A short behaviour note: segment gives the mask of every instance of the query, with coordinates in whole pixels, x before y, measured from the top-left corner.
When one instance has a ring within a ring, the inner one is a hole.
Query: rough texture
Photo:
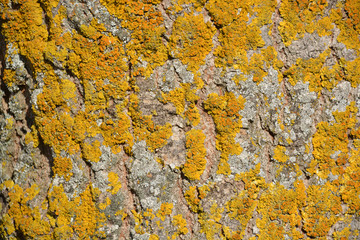
[[[315,239],[359,239],[360,213],[360,0],[303,0],[208,0],[0,0],[0,132],[0,239]]]

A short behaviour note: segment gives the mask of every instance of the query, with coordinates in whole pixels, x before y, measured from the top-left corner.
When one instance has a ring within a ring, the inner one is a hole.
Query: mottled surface
[[[183,0],[0,0],[0,130],[0,239],[315,239],[359,239],[360,225],[360,1],[300,0],[225,0],[221,1]]]

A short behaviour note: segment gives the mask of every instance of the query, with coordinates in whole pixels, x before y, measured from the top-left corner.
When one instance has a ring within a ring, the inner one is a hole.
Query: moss
[[[186,156],[186,161],[182,168],[182,171],[187,178],[191,180],[199,180],[206,166],[206,160],[205,158],[206,154],[206,150],[204,146],[205,136],[201,130],[192,129],[186,133],[186,147],[187,151]]]
[[[220,96],[214,93],[208,95],[208,99],[204,103],[204,107],[207,112],[211,115],[215,123],[217,132],[216,139],[216,148],[221,152],[220,161],[217,172],[219,174],[230,174],[230,167],[227,161],[230,154],[240,154],[242,150],[239,144],[235,142],[235,138],[237,133],[239,133],[241,126],[242,126],[241,119],[239,112],[244,106],[245,99],[240,95],[237,99],[233,93],[227,93],[223,96]]]
[[[209,54],[213,46],[212,39],[215,32],[215,28],[211,24],[210,22],[205,23],[204,20],[203,15],[190,15],[186,13],[182,16],[181,16],[176,19],[173,26],[172,34],[170,38],[170,47],[171,55],[176,58],[180,59],[183,64],[188,65],[188,69],[195,72],[198,70],[201,65],[205,63],[204,59],[208,53]]]

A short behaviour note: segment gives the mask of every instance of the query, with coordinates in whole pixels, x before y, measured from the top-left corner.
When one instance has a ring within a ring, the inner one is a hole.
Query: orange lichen
[[[5,187],[8,191],[9,201],[9,208],[5,214],[1,216],[3,220],[0,226],[0,236],[11,236],[15,231],[19,232],[26,238],[51,239],[50,223],[42,216],[41,211],[38,206],[33,207],[38,194],[40,190],[38,186],[35,184],[28,188],[24,190],[18,185],[13,183],[14,182],[10,180],[0,185],[1,190]]]
[[[164,94],[163,92],[161,101],[164,103],[168,103],[169,102],[173,103],[176,108],[176,112],[177,114],[182,116],[183,113],[185,109],[185,99],[186,89],[184,87],[178,88],[172,90],[168,93]]]
[[[166,123],[166,124],[162,126],[158,125],[155,125],[151,119],[151,116],[143,116],[140,110],[139,111],[138,99],[137,95],[133,94],[129,96],[130,98],[129,114],[132,120],[132,124],[134,129],[134,135],[137,141],[145,140],[151,151],[153,151],[166,145],[167,143],[167,139],[171,138],[172,132],[172,127],[170,123]]]
[[[182,171],[187,178],[191,180],[199,180],[206,166],[206,160],[205,158],[206,154],[206,150],[204,146],[205,134],[200,130],[192,129],[186,133],[186,147],[187,151],[186,156],[186,161],[182,168]]]
[[[159,240],[159,237],[157,235],[153,234],[151,234],[149,238],[149,240]]]
[[[340,60],[340,64],[341,64],[344,70],[344,79],[350,82],[352,87],[355,88],[359,86],[360,80],[360,71],[358,66],[360,65],[360,57],[358,57],[354,60],[352,61],[347,61],[343,59]]]
[[[35,126],[36,125],[32,125],[31,127],[31,131],[26,134],[25,137],[25,143],[28,144],[31,142],[33,143],[33,147],[35,148],[38,147],[39,143],[38,134],[38,132]]]
[[[285,77],[287,77],[289,82],[294,86],[298,81],[309,82],[309,87],[310,91],[314,91],[319,92],[324,88],[331,90],[336,86],[338,82],[344,78],[344,74],[341,66],[337,63],[331,68],[324,66],[325,61],[330,54],[330,50],[328,49],[321,53],[318,58],[313,58],[306,60],[301,59],[297,59],[296,63],[283,73]]]
[[[170,51],[172,56],[176,58],[180,59],[183,64],[187,65],[189,70],[196,72],[202,64],[206,63],[204,60],[207,54],[209,54],[213,46],[212,39],[215,32],[215,28],[211,24],[210,22],[205,23],[204,20],[203,15],[190,15],[186,13],[182,16],[178,17],[174,23],[173,28],[172,34],[170,38]]]
[[[258,198],[260,190],[266,188],[266,184],[264,179],[259,176],[260,168],[260,164],[258,164],[255,169],[253,169],[248,172],[243,173],[236,175],[235,180],[244,182],[245,186],[244,190],[242,191],[236,196],[228,202],[227,201],[226,207],[228,212],[229,217],[238,220],[240,223],[238,234],[242,238],[245,232],[245,228],[252,216],[254,210],[258,204],[257,198]]]
[[[302,203],[298,201],[296,197],[298,192],[293,190],[286,190],[282,185],[276,184],[278,185],[271,184],[268,189],[265,193],[260,196],[258,207],[257,205],[258,212],[262,214],[262,218],[257,220],[257,226],[260,230],[259,238],[262,239],[273,238],[275,234],[279,234],[276,236],[281,236],[285,233],[294,238],[298,239],[303,237],[297,228],[301,223],[302,218],[301,218],[299,209],[302,207]]]
[[[4,69],[4,76],[3,80],[5,84],[9,87],[11,87],[14,83],[16,84],[18,82],[16,76],[16,72],[14,70],[8,69]]]
[[[200,122],[200,114],[198,109],[195,104],[191,104],[188,109],[184,112],[184,115],[186,119],[188,124],[195,126],[197,126]]]
[[[71,176],[73,175],[71,172],[73,165],[72,167],[72,162],[70,158],[66,157],[62,157],[58,156],[60,157],[55,157],[54,160],[52,169],[54,173],[61,177],[64,177],[65,179],[65,180],[69,181]]]
[[[285,46],[289,46],[292,42],[292,41],[303,37],[304,33],[307,32],[312,33],[318,28],[323,31],[325,30],[320,28],[324,26],[322,22],[318,25],[317,19],[324,15],[324,11],[328,4],[327,0],[318,0],[314,1],[304,0],[298,0],[294,1],[286,0],[281,2],[279,10],[283,20],[279,25],[278,29],[285,45]],[[331,24],[327,26],[325,26],[327,31],[326,34],[329,34],[332,28]],[[323,32],[320,33],[324,34]]]
[[[219,166],[217,172],[219,174],[230,174],[230,167],[227,161],[230,154],[240,154],[242,150],[241,146],[237,143],[235,141],[236,134],[239,133],[240,129],[242,125],[241,118],[239,111],[244,107],[245,99],[240,95],[237,99],[233,93],[227,93],[223,96],[220,96],[212,92],[204,103],[204,107],[212,117],[215,123],[217,132],[216,139],[216,147],[221,153],[220,161]]]
[[[359,53],[360,46],[360,42],[358,36],[360,32],[359,21],[359,2],[355,0],[351,0],[344,3],[342,2],[337,2],[337,8],[333,8],[330,13],[330,18],[332,23],[335,23],[337,27],[341,30],[337,38],[338,41],[344,43],[347,47],[355,50]]]
[[[222,208],[218,208],[218,205],[214,202],[213,202],[210,208],[210,212],[203,212],[199,214],[199,222],[201,226],[201,228],[200,232],[204,233],[207,239],[214,239],[216,235],[218,235],[222,237],[225,235],[222,233],[227,231],[224,231],[224,227],[220,222],[220,221],[222,217],[221,213],[225,210]]]
[[[100,143],[98,140],[96,140],[92,143],[84,143],[82,147],[82,156],[88,161],[94,162],[98,162],[99,161],[101,156]]]
[[[353,101],[347,108],[345,112],[334,112],[333,114],[336,121],[331,123],[325,122],[320,122],[317,126],[317,131],[314,135],[312,140],[313,148],[314,148],[313,153],[314,158],[310,164],[310,168],[307,170],[312,174],[316,174],[325,180],[330,172],[341,175],[343,172],[343,163],[338,160],[344,159],[348,159],[349,155],[349,150],[348,146],[349,142],[348,129],[351,129],[355,126],[357,109]],[[332,156],[335,152],[339,152],[336,157]]]
[[[54,235],[55,239],[62,239],[71,237],[75,235],[79,238],[84,239],[89,239],[92,237],[101,237],[102,233],[99,229],[105,219],[104,214],[99,211],[95,204],[96,199],[99,193],[98,189],[94,188],[90,185],[77,197],[71,200],[66,196],[62,185],[58,186],[54,186],[48,195],[49,199],[49,211],[54,215],[48,215],[54,229]]]
[[[100,2],[107,8],[110,13],[122,20],[122,27],[126,28],[132,31],[131,36],[131,41],[126,44],[127,52],[130,61],[135,67],[133,74],[137,75],[142,73],[149,77],[153,69],[157,66],[161,66],[167,59],[167,47],[162,40],[162,36],[165,30],[161,25],[163,21],[163,18],[161,14],[157,9],[156,5],[161,2],[157,0],[153,1],[127,1],[123,0],[119,1],[111,0],[101,0]],[[137,63],[140,63],[140,58],[146,61],[150,64],[145,68],[136,66]]]
[[[12,64],[12,55],[19,54],[27,67],[26,71],[35,79],[35,88],[41,90],[33,107],[35,123],[25,137],[25,143],[37,148],[41,144],[48,145],[55,156],[52,169],[55,175],[69,180],[72,176],[72,166],[81,158],[94,163],[100,159],[102,146],[110,147],[115,155],[123,150],[130,155],[134,142],[144,140],[151,151],[163,147],[171,135],[171,125],[156,126],[151,117],[142,115],[136,93],[139,89],[135,84],[137,76],[149,77],[155,67],[164,65],[170,55],[178,59],[194,73],[194,81],[162,95],[163,101],[173,103],[178,114],[184,117],[189,125],[198,126],[200,119],[197,90],[204,86],[199,69],[213,49],[213,41],[219,43],[214,51],[216,66],[225,70],[228,66],[242,71],[233,79],[237,84],[251,76],[256,83],[261,83],[270,68],[277,70],[281,82],[283,66],[274,47],[261,48],[265,45],[262,36],[275,34],[271,19],[277,4],[275,0],[229,1],[180,0],[169,3],[174,10],[172,17],[173,29],[166,29],[161,12],[166,4],[159,0],[136,1],[100,0],[110,13],[119,19],[122,27],[129,31],[129,43],[112,34],[95,18],[71,31],[64,32],[64,24],[74,18],[63,5],[58,8],[59,1],[30,0],[0,1],[1,34],[5,44],[15,50],[6,53],[5,59]],[[203,205],[212,195],[208,186],[190,186],[184,196],[192,212],[198,214],[201,231],[207,238],[242,239],[252,216],[259,215],[255,224],[261,231],[250,239],[275,239],[287,235],[293,239],[316,238],[323,239],[332,235],[336,239],[356,237],[358,232],[351,232],[350,223],[352,217],[360,214],[360,134],[355,103],[351,103],[344,112],[333,112],[335,122],[318,122],[316,134],[312,137],[313,157],[306,171],[324,180],[334,174],[337,178],[320,186],[296,180],[293,189],[288,190],[279,184],[267,183],[259,176],[260,166],[236,176],[234,181],[242,184],[244,188],[223,205],[213,202],[210,209]],[[106,238],[100,230],[105,220],[103,212],[112,203],[108,196],[102,204],[98,200],[99,190],[89,184],[71,197],[64,190],[63,186],[51,186],[44,201],[36,184],[24,189],[10,179],[0,184],[0,189],[8,194],[6,207],[1,206],[0,238],[66,239],[75,238],[85,239]],[[331,34],[334,27],[341,30],[336,40],[344,43],[347,49],[355,49],[355,60],[335,59],[335,64],[329,66],[335,52],[331,49],[324,51],[318,58],[299,59],[283,73],[292,86],[299,81],[308,82],[310,90],[320,93],[325,89],[331,91],[342,80],[348,81],[354,89],[360,84],[359,57],[360,9],[358,0],[340,1],[328,11],[328,2],[324,0],[309,1],[305,0],[290,1],[284,0],[278,4],[282,20],[277,27],[286,47],[307,33],[323,36]],[[217,174],[230,174],[230,168],[227,162],[230,154],[240,154],[241,146],[234,141],[241,128],[241,117],[238,112],[243,108],[244,99],[231,93],[222,96],[212,93],[204,104],[205,110],[213,117],[216,128],[216,147],[221,153]],[[159,239],[151,225],[154,219],[160,219],[159,230],[166,228],[166,218],[173,224],[170,238],[188,234],[187,223],[182,215],[171,216],[175,205],[164,202],[156,214],[150,209],[135,211],[128,215],[123,209],[114,214],[134,220],[136,233],[151,233],[150,239]],[[200,179],[206,164],[205,134],[200,130],[191,129],[186,136],[187,159],[181,171],[190,180]],[[24,84],[18,75],[18,70],[4,68],[2,80],[9,89]],[[118,193],[122,187],[117,173],[109,172],[108,177],[111,195]],[[273,159],[281,163],[287,162],[285,147],[275,146]],[[19,122],[7,115],[5,130],[13,130]],[[239,228],[231,229],[222,223],[226,217],[239,222]],[[332,232],[334,224],[339,221],[349,225],[342,230]],[[297,179],[303,174],[296,164]],[[13,162],[7,161],[1,164],[4,169]],[[205,20],[207,12],[213,22]],[[307,154],[312,149],[306,145]],[[58,74],[65,69],[67,74]],[[271,28],[269,34],[263,31]],[[164,10],[171,14],[171,9]]]
[[[173,207],[173,203],[168,203],[164,202],[166,203],[162,203],[159,210],[156,215],[158,217],[162,220],[160,221],[165,221],[165,217],[171,215]]]
[[[194,212],[199,212],[201,209],[200,203],[201,199],[199,198],[198,197],[197,189],[196,186],[190,186],[188,190],[184,193],[184,196],[187,202],[190,207],[190,209]]]
[[[286,149],[284,146],[277,145],[274,150],[274,154],[273,158],[279,162],[281,163],[285,163],[289,158],[285,153]]]
[[[351,215],[360,213],[360,157],[360,148],[351,151],[351,157],[347,160],[349,161],[349,165],[344,171],[343,175],[341,175],[339,182],[342,184],[339,191],[341,195],[341,199],[349,206],[347,213]]]
[[[112,194],[116,194],[120,189],[121,188],[121,184],[119,180],[119,176],[115,173],[113,172],[109,172],[108,175],[108,181],[110,182],[109,186],[112,188],[107,190],[108,191]]]
[[[308,236],[313,237],[325,237],[328,232],[333,224],[339,220],[339,216],[338,215],[341,211],[341,198],[333,194],[330,188],[327,183],[324,187],[311,185],[307,190],[307,194],[306,205],[302,213],[302,217],[304,222],[303,228],[307,233]],[[328,216],[325,214],[328,213]]]
[[[191,84],[187,83],[182,83],[180,87],[170,91],[169,93],[162,93],[162,98],[159,100],[164,103],[172,102],[176,108],[176,113],[186,119],[188,124],[195,126],[199,124],[200,120],[200,115],[198,110],[195,104],[199,97],[196,93],[197,88],[193,90]],[[199,87],[195,83],[194,86]]]
[[[181,214],[178,214],[173,217],[172,223],[176,228],[177,226],[177,233],[176,231],[173,235],[173,239],[180,235],[184,235],[188,233],[187,224],[186,220],[185,220]]]
[[[214,53],[217,58],[215,59],[216,66],[225,68],[233,66],[237,68],[241,68],[246,69],[248,65],[247,50],[252,49],[256,49],[264,46],[264,42],[261,36],[260,26],[271,23],[271,14],[275,9],[276,2],[271,0],[267,1],[255,1],[251,2],[247,1],[209,1],[206,6],[214,22],[220,29],[219,42],[220,40],[221,45],[215,49]],[[251,21],[252,16],[257,16]]]

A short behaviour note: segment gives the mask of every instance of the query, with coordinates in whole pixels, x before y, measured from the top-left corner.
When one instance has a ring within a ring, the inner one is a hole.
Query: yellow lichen
[[[24,190],[18,185],[9,180],[4,183],[0,185],[1,188],[6,187],[8,191],[9,201],[9,208],[6,213],[1,216],[4,220],[0,226],[0,236],[9,236],[16,231],[21,233],[26,238],[36,238],[41,237],[41,239],[51,239],[50,230],[50,225],[46,218],[43,217],[38,206],[32,207],[34,205],[33,203],[36,199],[40,191],[39,187],[35,183],[31,187]]]
[[[171,215],[173,207],[173,203],[168,203],[164,202],[166,203],[162,203],[159,210],[156,215],[158,217],[162,220],[160,221],[165,221],[165,217]]]
[[[336,86],[338,82],[342,80],[344,74],[339,63],[335,64],[332,68],[330,68],[324,65],[326,58],[330,55],[330,50],[328,49],[320,54],[318,58],[313,58],[306,60],[301,59],[297,59],[296,63],[283,73],[285,77],[287,77],[289,82],[294,86],[298,81],[309,82],[309,90],[319,92],[324,88],[331,90]]]
[[[198,70],[201,65],[205,63],[205,58],[207,54],[211,51],[213,45],[212,40],[213,36],[215,32],[215,28],[211,24],[210,22],[205,23],[204,20],[203,15],[190,15],[186,13],[182,16],[178,17],[174,23],[173,28],[172,34],[170,38],[170,50],[172,56],[181,60],[183,64],[188,65],[188,69],[195,72]]]
[[[48,215],[50,222],[53,222],[52,226],[54,229],[54,238],[57,239],[72,238],[75,234],[78,238],[85,239],[89,239],[102,236],[101,232],[99,229],[105,220],[105,217],[96,206],[95,202],[99,192],[99,190],[88,185],[86,189],[77,197],[73,199],[68,199],[64,192],[63,185],[58,186],[53,186],[52,191],[50,191],[48,195],[49,199],[49,211],[54,215]]]
[[[60,157],[55,157],[54,160],[52,169],[54,173],[61,177],[64,177],[65,179],[65,180],[69,181],[71,176],[74,174],[71,172],[73,165],[72,167],[72,162],[70,158],[66,157],[62,157],[58,156]]]
[[[198,109],[195,104],[191,104],[188,109],[184,113],[185,118],[187,119],[187,123],[191,125],[196,126],[200,123],[200,114]]]
[[[190,209],[194,212],[199,212],[201,210],[200,203],[201,199],[197,197],[197,190],[196,186],[190,186],[188,190],[185,192],[184,196],[187,202],[190,207]]]
[[[132,31],[131,37],[132,37],[130,42],[126,44],[127,52],[130,61],[135,67],[135,68],[132,74],[135,75],[143,74],[148,77],[156,66],[161,66],[167,59],[167,47],[162,40],[162,36],[165,30],[163,26],[161,26],[163,19],[162,15],[157,9],[156,5],[160,3],[158,0],[154,1],[130,1],[120,0],[122,1],[114,0],[101,0],[100,2],[107,8],[110,13],[122,20],[122,27],[126,28]],[[140,58],[146,61],[150,64],[145,69],[142,67],[136,67],[136,64],[140,62]]]
[[[223,226],[220,222],[220,221],[222,217],[221,213],[225,210],[222,208],[218,208],[218,205],[214,202],[213,202],[210,209],[210,212],[207,213],[203,212],[199,214],[199,223],[201,224],[201,228],[200,232],[204,233],[207,239],[214,239],[217,234],[221,236],[221,237],[225,237],[222,233]]]
[[[325,179],[330,172],[341,175],[343,172],[343,166],[346,162],[349,156],[349,150],[348,146],[349,142],[348,129],[351,129],[355,126],[356,120],[355,116],[358,111],[353,102],[347,107],[346,112],[334,112],[333,114],[336,121],[332,123],[324,122],[320,122],[317,126],[317,131],[314,135],[312,140],[313,148],[314,148],[313,153],[314,158],[311,162],[308,171],[312,174],[316,174],[320,177]],[[331,156],[336,152],[338,152],[337,156]],[[345,163],[341,162],[345,159]]]
[[[215,123],[217,132],[216,139],[216,147],[221,153],[220,161],[219,166],[217,172],[219,174],[230,174],[230,167],[227,161],[230,154],[240,154],[242,150],[240,144],[235,142],[235,138],[237,133],[239,132],[242,125],[241,118],[239,111],[244,107],[245,99],[241,96],[235,97],[233,93],[227,93],[223,96],[220,96],[212,92],[204,103],[204,107],[212,117]]]
[[[172,223],[176,228],[177,226],[177,232],[173,234],[173,237],[176,237],[180,235],[184,235],[188,233],[187,224],[186,220],[185,220],[181,214],[178,214],[173,217]]]
[[[33,142],[33,146],[34,148],[38,147],[39,143],[38,134],[38,132],[35,126],[36,125],[32,125],[31,127],[31,131],[26,134],[25,137],[25,143],[28,144],[31,142]]]
[[[83,147],[82,148],[82,154],[84,158],[88,161],[94,162],[98,162],[99,161],[101,156],[100,143],[98,140],[96,140],[92,143],[84,143]]]
[[[132,124],[134,129],[134,135],[137,141],[145,140],[151,151],[162,147],[167,144],[167,139],[171,138],[172,132],[172,127],[170,123],[166,123],[166,124],[162,126],[158,125],[155,125],[151,119],[151,116],[143,116],[139,108],[138,102],[139,100],[137,96],[134,94],[130,95],[130,99],[129,114],[132,120]]]
[[[113,172],[109,172],[108,175],[108,181],[110,182],[109,186],[111,187],[110,191],[108,188],[107,192],[108,191],[112,194],[116,194],[120,189],[121,188],[121,184],[119,180],[119,176],[115,173]]]
[[[282,1],[279,9],[281,15],[284,20],[280,23],[278,28],[283,41],[285,46],[289,46],[292,42],[292,41],[303,37],[304,33],[306,32],[313,33],[318,27],[322,31],[325,31],[320,27],[324,25],[320,22],[318,25],[317,21],[318,17],[324,16],[324,11],[328,4],[327,0],[318,0],[314,1],[304,0],[298,0],[294,1],[286,0]],[[333,28],[329,24],[326,28],[327,32],[328,31]]]
[[[206,154],[206,150],[204,146],[205,136],[201,130],[193,129],[186,133],[186,146],[187,150],[186,157],[186,161],[183,166],[182,171],[187,178],[191,180],[199,180],[206,166],[206,160],[205,158]]]
[[[289,158],[285,153],[286,149],[284,146],[277,145],[274,150],[274,154],[273,158],[279,162],[281,163],[285,163]]]

